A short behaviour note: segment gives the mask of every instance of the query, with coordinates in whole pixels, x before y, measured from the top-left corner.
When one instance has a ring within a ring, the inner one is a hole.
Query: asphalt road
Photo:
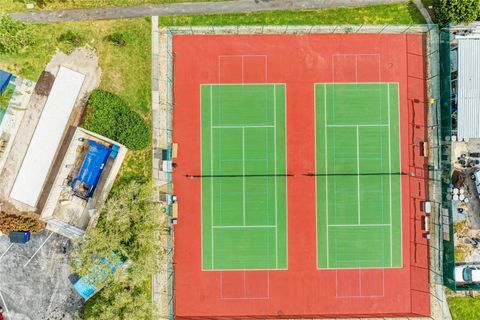
[[[236,0],[232,1],[212,2],[178,3],[141,6],[100,8],[62,10],[54,11],[36,11],[12,13],[11,17],[27,22],[54,22],[69,21],[92,20],[102,20],[139,17],[148,16],[159,16],[182,15],[247,12],[253,12],[279,10],[290,10],[347,7],[399,3],[405,2],[405,0]]]

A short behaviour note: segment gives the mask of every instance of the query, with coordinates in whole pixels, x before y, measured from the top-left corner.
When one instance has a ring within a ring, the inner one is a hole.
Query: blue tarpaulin
[[[0,94],[2,94],[7,87],[12,77],[12,74],[2,70],[0,70]]]
[[[92,140],[88,140],[89,145],[89,149],[78,175],[72,182],[72,187],[77,195],[86,198],[91,197],[101,175],[105,164],[109,156],[111,149]]]

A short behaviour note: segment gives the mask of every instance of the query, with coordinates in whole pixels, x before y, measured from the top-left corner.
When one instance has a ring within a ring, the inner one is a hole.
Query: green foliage
[[[435,15],[438,22],[443,25],[450,23],[468,23],[473,21],[477,19],[480,15],[480,0],[437,0],[435,6]]]
[[[64,33],[63,33],[58,37],[58,41],[63,42],[67,42],[71,44],[76,47],[78,47],[84,44],[85,40],[81,35],[71,30],[69,30]]]
[[[149,128],[140,115],[130,109],[122,99],[110,92],[101,90],[94,90],[91,95],[88,102],[88,112],[85,121],[85,128],[119,142],[132,150],[141,150],[148,146],[150,139],[150,133]]]
[[[108,36],[107,35],[107,40],[111,42],[115,45],[122,47],[126,45],[126,42],[125,37],[122,33],[118,32],[116,32],[112,34]]]
[[[450,311],[454,320],[478,319],[480,315],[480,298],[460,297],[452,297],[447,299]]]
[[[30,28],[25,24],[19,21],[14,20],[8,16],[0,16],[0,54],[11,53],[17,53],[23,48],[33,43],[33,38],[30,32]]]
[[[152,188],[150,184],[140,185],[136,183],[131,183],[113,193],[102,209],[99,222],[95,228],[89,229],[83,238],[74,244],[71,267],[73,271],[81,276],[89,274],[92,267],[96,265],[101,257],[111,257],[112,251],[127,259],[128,270],[121,272],[116,272],[90,302],[84,319],[121,319],[138,320],[149,319],[154,308],[145,285],[159,269],[159,263],[154,257],[161,252],[159,233],[161,225],[158,216],[159,206],[151,201]]]

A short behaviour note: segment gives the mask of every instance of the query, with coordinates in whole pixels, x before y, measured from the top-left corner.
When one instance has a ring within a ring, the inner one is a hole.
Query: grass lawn
[[[460,297],[452,297],[448,299],[448,303],[450,311],[454,320],[477,319],[480,317],[480,298]]]
[[[156,4],[186,2],[195,2],[218,1],[225,1],[223,0],[87,0],[73,1],[65,0],[50,1],[40,0],[0,0],[0,13],[5,13],[21,11],[27,11],[25,3],[31,3],[35,4],[35,10],[53,10],[66,9],[81,8],[102,7],[125,6],[136,6],[141,5]]]

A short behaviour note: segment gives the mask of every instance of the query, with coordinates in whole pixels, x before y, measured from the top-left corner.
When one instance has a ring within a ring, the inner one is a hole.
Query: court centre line
[[[360,226],[361,221],[361,217],[360,198],[360,162],[359,143],[359,127],[357,124],[356,130],[356,134],[357,154],[357,189],[358,187],[357,194],[358,214],[358,223]]]
[[[390,225],[390,267],[394,266],[393,265],[393,260],[392,227],[392,179],[391,175],[389,175],[389,205]],[[387,84],[387,98],[388,104],[387,102],[388,108],[388,125],[389,123],[388,130],[388,138],[389,166],[389,170],[390,174],[392,171],[391,164],[391,135],[390,120],[391,122],[390,115],[390,86],[391,85]]]
[[[323,84],[324,88],[324,127],[325,125],[324,131],[324,135],[325,157],[325,173],[328,174],[328,166],[327,161],[328,157],[327,130],[327,99],[326,94],[327,96],[326,86],[327,85]],[[326,202],[325,200],[326,208],[326,221],[327,227],[329,223],[328,220],[329,211],[328,213],[328,177],[326,177],[325,180],[326,188],[325,190],[327,194],[326,195]],[[326,250],[327,256],[327,268],[329,268],[329,241],[328,226],[326,229],[326,240],[327,246]]]
[[[274,225],[241,225],[237,226],[233,225],[227,225],[223,226],[212,226],[213,228],[218,229],[226,229],[243,228],[241,229],[248,228],[276,228],[276,226]]]
[[[337,224],[333,225],[328,225],[328,227],[387,227],[391,225],[389,224]]]
[[[213,225],[213,209],[214,203],[213,198],[214,198],[213,194],[214,190],[213,185],[214,182],[213,177],[213,146],[214,148],[213,141],[213,132],[212,128],[213,120],[213,86],[210,86],[210,130],[210,146],[211,156],[210,160],[211,164],[211,172],[212,176],[210,180],[211,192],[211,225],[212,227]],[[212,270],[214,270],[214,230],[211,226],[211,265]]]
[[[214,129],[234,129],[251,128],[274,128],[274,126],[272,125],[230,125],[226,126],[222,125],[214,125],[216,126],[211,126],[213,130]]]
[[[327,127],[389,127],[389,124],[333,124],[331,125],[327,125]]]
[[[49,235],[40,246],[35,252],[29,260],[25,263],[23,267],[25,268],[37,254],[40,250],[46,243],[54,233],[52,231]]]
[[[276,225],[275,234],[275,248],[276,264],[276,268],[278,268],[278,207],[277,200],[278,202],[277,189],[277,152],[276,119],[276,110],[277,106],[276,101],[276,85],[273,86],[274,97],[274,101],[273,105],[274,111],[274,146],[274,172],[275,170],[274,184],[275,188],[274,192],[275,202],[275,227]]]
[[[1,256],[0,257],[0,261],[10,249],[12,247],[14,243],[11,243],[7,249],[6,248],[6,252],[5,250]]]
[[[243,180],[243,224],[245,227],[246,223],[246,186],[245,173],[246,175],[245,168],[245,128],[242,128],[242,152]],[[243,62],[243,57],[242,60]]]
[[[0,290],[0,297],[2,301],[3,305],[5,308],[7,317],[9,318],[7,319],[11,319],[9,310],[6,304],[2,293],[1,292]]]

